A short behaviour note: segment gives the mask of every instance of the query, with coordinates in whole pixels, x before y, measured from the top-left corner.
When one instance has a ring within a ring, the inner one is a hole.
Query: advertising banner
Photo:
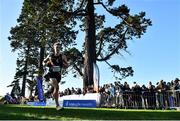
[[[83,107],[92,108],[96,108],[96,100],[64,100],[63,103],[63,107]]]
[[[38,94],[38,98],[41,103],[44,99],[43,96],[42,82],[42,78],[41,77],[37,77],[37,82]]]
[[[94,89],[98,94],[99,90],[99,86],[100,74],[99,69],[96,63],[93,63],[93,77],[94,85]]]
[[[46,106],[46,103],[44,102],[27,102],[27,105],[32,106]]]

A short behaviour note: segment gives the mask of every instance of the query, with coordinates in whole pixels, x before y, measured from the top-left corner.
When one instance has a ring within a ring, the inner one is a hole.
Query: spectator
[[[5,102],[3,103],[8,104],[14,104],[15,103],[12,97],[9,93],[6,93],[5,97],[3,98],[5,98]]]

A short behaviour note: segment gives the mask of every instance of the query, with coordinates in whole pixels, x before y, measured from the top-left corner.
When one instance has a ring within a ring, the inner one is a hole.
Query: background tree
[[[23,4],[22,12],[21,13],[18,19],[17,18],[18,25],[14,26],[16,27],[11,28],[11,32],[10,30],[11,35],[9,38],[9,39],[11,42],[11,46],[13,49],[13,51],[17,51],[19,52],[18,55],[19,56],[17,62],[17,73],[23,73],[18,75],[20,79],[22,75],[23,76],[22,89],[21,95],[24,96],[25,96],[25,92],[27,77],[29,73],[32,73],[32,69],[31,66],[35,66],[35,68],[38,68],[38,65],[40,54],[38,51],[41,43],[38,41],[40,37],[40,31],[34,26],[36,26],[33,20],[35,20],[33,14],[29,11],[33,8],[28,7],[28,5],[26,1]]]
[[[29,97],[32,97],[33,95],[34,90],[35,91],[36,84],[36,80],[35,79],[29,80],[31,79],[27,79],[27,87],[29,91]]]
[[[31,65],[37,66],[36,61],[37,63],[37,58],[32,56],[32,54],[38,53],[36,51],[36,47],[34,47],[32,41],[31,41],[34,35],[31,33],[30,32],[29,28],[26,28],[28,27],[24,25],[20,25],[11,29],[10,33],[13,35],[8,39],[11,41],[11,47],[14,49],[11,51],[19,51],[18,54],[17,65],[16,78],[22,79],[22,90],[21,95],[24,96],[25,96],[25,89],[27,76],[28,72],[31,72],[31,68],[28,67]]]
[[[35,2],[32,0],[24,0],[24,1],[21,13],[18,19],[17,20],[18,24],[14,27],[12,27],[10,32],[11,36],[7,38],[11,41],[12,52],[17,51],[18,51],[17,68],[18,78],[23,80],[22,85],[22,96],[25,96],[25,92],[27,77],[30,73],[34,72],[32,67],[36,67],[35,68],[36,71],[38,68],[38,73],[40,77],[43,73],[43,69],[42,62],[44,58],[44,55],[46,55],[49,53],[45,53],[45,47],[47,47],[47,52],[50,52],[52,47],[52,43],[56,42],[57,41],[61,41],[64,47],[68,47],[72,43],[76,36],[74,35],[78,32],[71,30],[71,27],[65,26],[64,21],[64,17],[60,17],[66,15],[61,15],[61,11],[56,10],[57,5],[60,7],[65,7],[62,3],[56,4],[57,2],[56,1],[52,1],[38,0]],[[68,22],[67,19],[66,22]]]
[[[9,85],[6,87],[12,87],[11,94],[11,95],[14,99],[16,96],[16,99],[19,95],[20,96],[21,91],[19,83],[19,80],[17,79],[15,80]]]

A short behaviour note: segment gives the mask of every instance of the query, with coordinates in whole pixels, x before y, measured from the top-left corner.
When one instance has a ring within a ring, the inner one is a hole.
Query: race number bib
[[[61,69],[60,66],[53,66],[52,69],[53,72],[60,72]]]

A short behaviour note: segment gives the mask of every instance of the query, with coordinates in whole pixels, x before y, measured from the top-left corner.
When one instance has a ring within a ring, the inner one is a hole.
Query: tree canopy
[[[30,73],[34,73],[33,68],[42,70],[42,67],[40,65],[45,55],[49,54],[52,49],[52,44],[58,41],[62,43],[64,53],[67,57],[70,65],[69,66],[73,71],[75,77],[78,75],[83,77],[84,87],[89,87],[87,86],[93,85],[93,63],[100,62],[106,62],[111,69],[111,70],[115,75],[116,79],[121,79],[125,78],[129,76],[133,76],[133,71],[132,67],[123,67],[117,64],[112,64],[109,62],[114,56],[121,55],[122,51],[127,52],[128,44],[127,46],[127,41],[136,38],[140,38],[146,31],[147,27],[152,25],[150,19],[145,18],[145,12],[141,12],[137,14],[131,15],[130,10],[126,5],[116,5],[117,0],[60,0],[24,0],[24,1],[21,13],[17,20],[18,24],[14,27],[12,27],[10,32],[12,36],[8,37],[11,42],[12,51],[19,51],[19,56],[17,60],[17,73],[15,74],[22,73],[18,76],[22,78],[24,74],[24,86],[26,82],[26,78],[25,75],[29,77]],[[115,26],[105,26],[106,14],[100,14],[95,12],[96,6],[100,6],[109,14],[115,17],[118,21]],[[82,49],[81,50],[77,48],[77,41],[81,41],[82,45]],[[77,38],[79,33],[84,33],[86,37],[82,38]],[[65,74],[69,73],[66,70],[64,73]]]

